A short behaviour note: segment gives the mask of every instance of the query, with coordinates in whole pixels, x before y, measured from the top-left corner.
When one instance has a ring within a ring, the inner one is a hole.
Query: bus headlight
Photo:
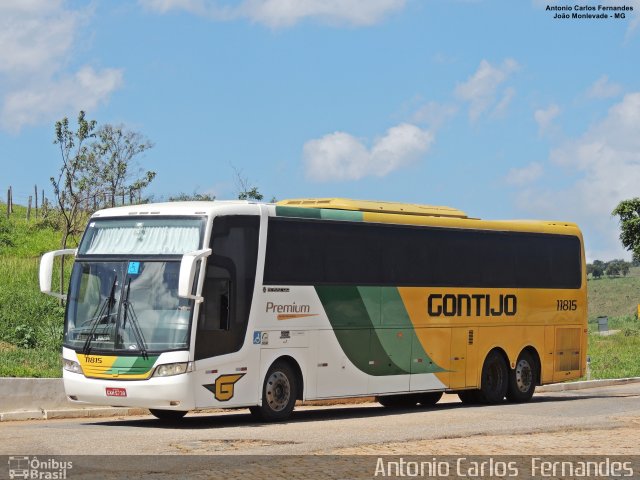
[[[82,368],[78,362],[72,360],[66,359],[63,358],[63,369],[72,372],[72,373],[83,374]]]
[[[180,363],[175,363],[159,365],[155,370],[153,376],[162,377],[172,376],[182,374],[193,371],[193,362],[182,362]]]

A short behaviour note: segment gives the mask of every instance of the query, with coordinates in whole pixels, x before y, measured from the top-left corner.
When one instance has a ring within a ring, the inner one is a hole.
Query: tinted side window
[[[282,218],[269,218],[269,225],[264,280],[265,284],[392,286],[431,286],[509,288],[579,288],[581,284],[581,252],[579,239],[574,236],[408,226]]]
[[[203,290],[204,304],[201,306],[196,337],[195,358],[200,359],[233,352],[240,350],[245,336],[255,281],[258,246],[259,216],[223,216],[214,218],[211,243],[212,253],[207,262],[207,271]]]

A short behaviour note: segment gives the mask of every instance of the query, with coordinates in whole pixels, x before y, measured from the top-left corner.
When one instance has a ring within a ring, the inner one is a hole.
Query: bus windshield
[[[94,262],[78,260],[74,265],[70,285],[65,323],[64,344],[69,348],[86,353],[93,351],[107,352],[111,351],[128,352],[163,351],[188,348],[193,301],[179,298],[177,293],[180,261],[122,261]]]
[[[132,217],[134,218],[100,219],[91,219],[78,250],[78,256],[91,255],[181,255],[187,252],[197,250],[201,243],[204,224],[204,218],[166,218]]]

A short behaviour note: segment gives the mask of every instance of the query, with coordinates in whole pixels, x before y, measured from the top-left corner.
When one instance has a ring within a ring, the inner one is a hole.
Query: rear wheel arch
[[[297,390],[295,394],[297,400],[302,400],[304,392],[304,379],[301,367],[297,360],[291,356],[287,355],[283,355],[275,359],[272,363],[272,365],[278,362],[282,362],[287,363],[291,367],[294,372],[296,376],[297,386]]]

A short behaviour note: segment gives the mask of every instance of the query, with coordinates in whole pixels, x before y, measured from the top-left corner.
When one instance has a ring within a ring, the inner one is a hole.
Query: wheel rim
[[[280,411],[286,408],[290,400],[291,394],[289,381],[286,375],[278,371],[271,374],[267,381],[265,391],[267,402],[273,411]]]
[[[531,387],[532,383],[532,371],[531,366],[527,360],[522,359],[517,363],[515,374],[516,384],[519,391],[524,393],[528,392]]]

